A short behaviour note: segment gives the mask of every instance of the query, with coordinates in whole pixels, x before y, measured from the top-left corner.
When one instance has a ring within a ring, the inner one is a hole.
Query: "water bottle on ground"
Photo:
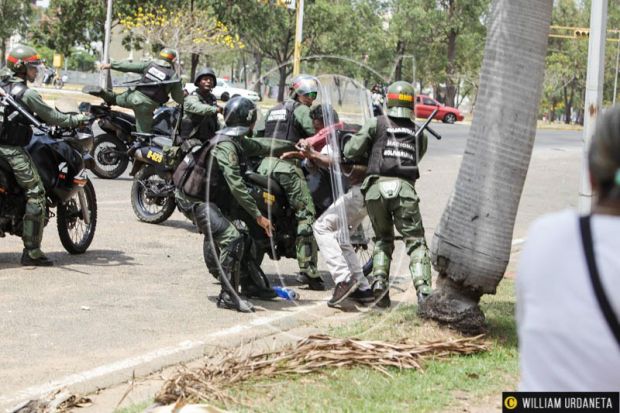
[[[288,301],[294,301],[298,299],[299,299],[299,294],[294,290],[290,288],[286,287],[273,287],[273,289],[278,296]]]

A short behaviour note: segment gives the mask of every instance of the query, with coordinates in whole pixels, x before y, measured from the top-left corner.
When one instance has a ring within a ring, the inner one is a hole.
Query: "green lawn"
[[[459,411],[458,406],[479,404],[481,399],[500,400],[501,392],[514,389],[517,380],[518,362],[516,327],[514,316],[514,280],[503,280],[496,296],[486,296],[483,300],[483,308],[489,324],[489,339],[492,345],[488,352],[470,356],[453,357],[448,360],[426,362],[425,372],[391,369],[392,379],[374,370],[361,368],[332,370],[323,373],[268,381],[248,382],[232,393],[236,398],[245,400],[249,407],[231,410],[270,412],[401,412],[405,411],[432,412]],[[380,340],[396,340],[408,337],[418,341],[454,336],[454,334],[421,321],[415,316],[416,306],[406,306],[389,313],[371,313],[362,320],[351,325],[328,332],[333,336]]]
[[[390,369],[390,377],[369,368],[346,368],[329,370],[314,374],[263,380],[249,380],[228,390],[233,397],[243,402],[242,406],[220,406],[231,411],[260,412],[394,412],[414,411],[420,413],[431,412],[462,411],[462,406],[481,406],[483,412],[486,404],[497,404],[501,397],[501,392],[515,389],[518,377],[518,361],[516,327],[514,316],[514,280],[504,279],[498,289],[497,295],[483,297],[483,307],[489,327],[487,338],[491,344],[490,351],[469,356],[455,356],[445,360],[429,360],[424,365],[424,371]],[[327,334],[338,337],[353,337],[361,339],[395,341],[405,338],[412,338],[415,342],[459,337],[456,333],[421,320],[416,315],[416,305],[400,307],[390,312],[371,312],[356,322],[331,329]],[[152,402],[146,402],[131,408],[116,411],[115,413],[139,413]]]

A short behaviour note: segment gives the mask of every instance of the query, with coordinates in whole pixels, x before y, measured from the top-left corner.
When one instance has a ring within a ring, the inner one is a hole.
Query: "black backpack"
[[[0,105],[0,144],[11,146],[25,146],[29,143],[33,133],[29,121],[12,106],[8,104],[6,105]],[[4,82],[0,85],[8,95],[9,93],[17,103],[21,103],[21,98],[28,89],[26,85],[22,83]]]
[[[217,167],[217,160],[212,160],[208,166],[210,151],[219,143],[225,141],[232,141],[230,137],[223,135],[219,135],[200,146],[195,147],[192,151],[185,156],[173,174],[173,184],[186,195],[206,201],[207,191],[207,185],[210,185],[212,194],[217,185],[221,175]]]

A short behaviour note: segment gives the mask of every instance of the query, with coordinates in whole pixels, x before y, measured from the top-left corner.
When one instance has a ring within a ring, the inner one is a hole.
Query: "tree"
[[[544,66],[553,0],[494,0],[491,9],[480,82],[480,91],[468,140],[454,190],[433,238],[431,248],[433,263],[439,274],[436,289],[419,307],[419,314],[423,317],[446,323],[463,332],[476,333],[484,329],[485,318],[479,306],[480,297],[484,294],[493,294],[502,278],[509,259],[514,222],[528,167],[535,135],[539,100],[544,76]]]
[[[61,53],[69,54],[73,47],[78,46],[91,51],[95,49],[98,42],[103,41],[107,6],[107,0],[52,0],[37,27],[33,28],[31,36],[33,41],[46,46]],[[181,7],[185,4],[185,0],[114,0],[113,4],[114,26],[118,24],[119,16],[128,15],[141,6],[145,8],[153,8],[164,5],[171,9]],[[1,0],[10,2],[15,0]]]
[[[162,6],[151,9],[144,9],[140,6],[131,14],[124,16],[119,22],[130,33],[132,38],[145,42],[158,49],[165,46],[194,55],[211,52],[216,49],[225,48],[231,49],[244,47],[237,36],[231,34],[225,24],[217,20],[209,9],[201,8],[194,10],[184,8],[169,10]],[[191,78],[193,78],[196,68],[197,60],[192,60]]]
[[[256,0],[233,0],[224,1],[208,0],[207,2],[216,12],[217,17],[239,35],[241,40],[255,59],[256,66],[262,67],[266,58],[274,62],[279,80],[278,99],[283,101],[287,77],[292,73],[292,60],[294,47],[295,25],[295,12],[282,7],[264,4]],[[317,0],[306,2],[304,14],[304,30],[302,48],[302,59],[316,55],[335,55],[361,61],[367,44],[364,40],[368,32],[366,25],[370,26],[378,21],[369,4],[377,3],[377,0],[362,0],[354,2],[347,0]],[[330,62],[328,67],[334,67],[331,58],[309,59],[305,66],[315,68],[323,61]],[[347,71],[352,71],[353,65],[347,65]],[[345,60],[339,60],[339,66]]]
[[[35,42],[46,46],[59,53],[68,54],[74,46],[81,46],[87,49],[92,49],[93,43],[103,39],[106,5],[106,0],[93,0],[86,2],[75,0],[52,0],[46,12],[41,18],[39,25],[33,31],[32,37]]]
[[[6,46],[10,37],[17,32],[25,30],[28,25],[29,19],[32,14],[31,2],[27,0],[0,0],[0,67],[5,64],[5,57],[7,53]]]

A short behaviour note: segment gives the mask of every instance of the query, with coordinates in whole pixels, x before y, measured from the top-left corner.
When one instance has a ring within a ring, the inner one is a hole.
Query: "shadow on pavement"
[[[49,257],[55,261],[53,266],[63,268],[68,265],[81,264],[85,264],[91,266],[111,267],[112,266],[132,266],[137,264],[131,263],[135,259],[131,256],[126,255],[125,251],[113,250],[89,250],[83,254],[77,255],[58,253],[47,254]]]

